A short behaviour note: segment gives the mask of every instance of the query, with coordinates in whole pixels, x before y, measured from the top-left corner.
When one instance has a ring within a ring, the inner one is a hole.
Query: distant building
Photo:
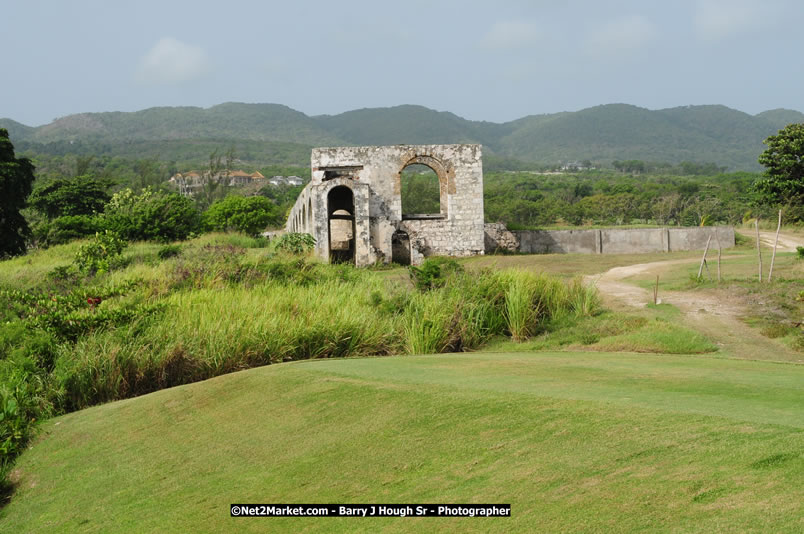
[[[268,184],[276,186],[288,185],[291,186],[298,186],[304,183],[303,179],[297,176],[273,176],[268,180]]]
[[[248,173],[241,170],[223,172],[210,176],[208,172],[200,173],[196,171],[191,171],[184,173],[177,173],[170,178],[169,182],[178,188],[180,193],[184,195],[191,196],[201,190],[205,184],[210,181],[227,186],[239,186],[246,185],[257,182],[264,181],[265,177],[260,172]]]
[[[562,171],[573,172],[587,170],[594,170],[595,168],[590,162],[586,161],[583,162],[576,161],[563,164],[558,169]]]

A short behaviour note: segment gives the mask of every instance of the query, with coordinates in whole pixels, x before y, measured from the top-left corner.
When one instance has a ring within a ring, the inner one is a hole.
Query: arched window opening
[[[355,263],[355,231],[354,208],[354,197],[350,188],[343,186],[339,186],[332,189],[328,195],[328,212],[330,261],[334,263]]]
[[[441,197],[441,189],[438,175],[432,168],[424,164],[414,163],[403,168],[400,174],[400,183],[403,219],[428,218],[440,218],[446,216],[446,206]]]

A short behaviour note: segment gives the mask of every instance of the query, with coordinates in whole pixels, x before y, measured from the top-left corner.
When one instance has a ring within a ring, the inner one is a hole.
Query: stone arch
[[[451,166],[432,156],[424,154],[415,154],[405,158],[395,177],[394,191],[401,196],[402,192],[402,173],[406,167],[417,164],[423,165],[433,170],[438,180],[439,186],[440,213],[427,215],[425,218],[448,218],[448,194],[455,194],[454,174],[454,170]],[[420,218],[415,216],[411,217],[405,217],[403,207],[403,218]]]
[[[356,238],[354,193],[352,189],[345,185],[337,185],[329,190],[327,194],[327,213],[328,225],[329,257],[330,262],[355,263]]]

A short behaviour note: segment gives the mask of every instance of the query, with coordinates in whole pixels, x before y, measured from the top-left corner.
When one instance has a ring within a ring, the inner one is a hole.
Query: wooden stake
[[[656,278],[656,280],[653,293],[653,301],[654,305],[657,305],[658,301],[658,292],[659,276],[657,273]]]
[[[768,277],[768,281],[770,284],[772,277],[773,269],[775,258],[776,251],[778,243],[780,229],[782,216],[782,212],[780,209],[779,212],[778,221],[776,235],[773,249],[772,258],[770,266],[770,269]]]
[[[758,227],[758,219],[759,218],[755,219],[756,239],[758,255],[759,272],[759,282],[762,283],[762,262],[760,242],[760,237]]]
[[[701,280],[703,268],[708,250],[710,244],[711,238],[711,233],[708,238],[702,259],[700,265],[697,277],[698,280]]]

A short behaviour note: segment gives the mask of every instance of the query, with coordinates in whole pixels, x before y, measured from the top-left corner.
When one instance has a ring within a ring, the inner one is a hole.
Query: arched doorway
[[[398,230],[392,234],[392,262],[403,265],[411,265],[411,249],[409,236],[406,231]]]
[[[328,218],[330,263],[355,263],[355,239],[354,196],[352,190],[345,186],[336,186],[328,194]]]

